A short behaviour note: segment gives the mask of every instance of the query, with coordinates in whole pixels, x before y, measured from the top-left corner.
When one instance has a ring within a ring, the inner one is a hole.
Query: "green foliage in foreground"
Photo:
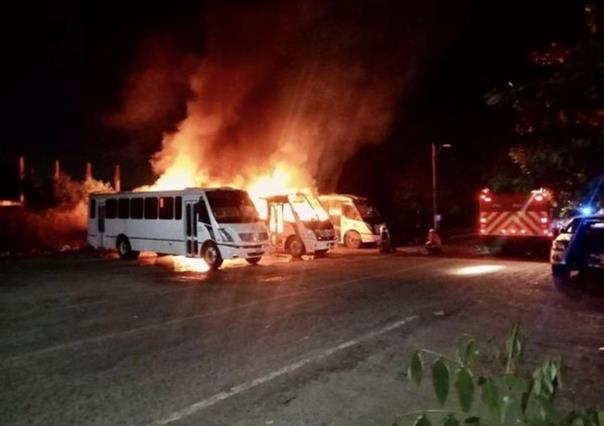
[[[562,384],[563,365],[560,359],[548,359],[532,372],[524,368],[523,359],[524,341],[520,334],[519,326],[515,325],[504,349],[498,352],[496,358],[501,362],[495,372],[486,374],[479,374],[473,366],[474,361],[482,354],[474,340],[470,340],[460,345],[455,359],[448,358],[444,355],[425,349],[417,350],[412,354],[407,372],[408,378],[419,386],[425,379],[428,359],[432,361],[430,369],[433,390],[440,408],[416,411],[405,414],[392,425],[397,426],[413,422],[413,426],[432,426],[434,421],[443,426],[516,425],[545,426],[604,426],[604,409],[577,409],[564,411],[556,406],[556,397]]]

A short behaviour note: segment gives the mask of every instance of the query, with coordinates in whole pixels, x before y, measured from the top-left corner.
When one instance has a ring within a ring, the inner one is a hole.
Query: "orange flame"
[[[284,195],[296,193],[313,194],[313,188],[307,184],[308,179],[301,178],[301,173],[297,173],[295,168],[282,163],[274,167],[272,172],[255,177],[246,179],[239,176],[229,181],[211,180],[204,171],[197,171],[194,163],[185,156],[179,156],[157,180],[153,185],[141,187],[136,190],[140,191],[163,190],[176,190],[191,187],[216,187],[227,186],[243,189],[247,191],[258,212],[261,219],[267,219],[268,215],[267,205],[264,198],[277,195]],[[319,216],[323,220],[327,220],[327,214],[319,204],[311,206],[301,206],[297,211],[303,221],[313,216],[313,209],[317,210]]]

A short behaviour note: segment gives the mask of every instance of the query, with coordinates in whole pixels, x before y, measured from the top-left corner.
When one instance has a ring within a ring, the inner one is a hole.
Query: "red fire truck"
[[[534,190],[530,194],[506,193],[494,193],[487,188],[481,191],[479,197],[479,234],[484,243],[491,246],[495,243],[519,242],[533,240],[551,240],[553,235],[552,228],[552,214],[553,214],[551,193],[544,189]]]

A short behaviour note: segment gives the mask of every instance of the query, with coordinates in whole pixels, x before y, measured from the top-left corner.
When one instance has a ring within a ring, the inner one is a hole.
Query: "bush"
[[[442,426],[475,425],[585,426],[604,426],[604,410],[593,408],[577,408],[573,410],[562,410],[556,404],[556,398],[562,383],[563,364],[561,359],[548,359],[532,372],[525,367],[523,358],[524,340],[521,335],[519,326],[515,325],[504,349],[496,352],[494,358],[501,361],[493,373],[479,374],[473,366],[475,360],[482,355],[475,341],[470,340],[460,345],[455,359],[451,359],[442,354],[424,349],[417,350],[412,354],[407,372],[408,378],[419,386],[424,381],[426,358],[432,358],[431,371],[432,387],[440,408],[416,411],[404,414],[401,418],[394,422],[393,426],[403,424],[403,418],[414,417],[414,426],[429,426],[437,419]]]

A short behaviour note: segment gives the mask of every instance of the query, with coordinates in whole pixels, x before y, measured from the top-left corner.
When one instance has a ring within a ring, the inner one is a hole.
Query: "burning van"
[[[338,241],[350,248],[360,248],[363,243],[379,243],[383,240],[389,240],[389,232],[377,208],[370,204],[366,198],[353,195],[333,194],[320,196],[320,201],[327,210],[331,221],[334,225]]]
[[[91,195],[89,203],[88,242],[94,248],[116,249],[121,258],[135,258],[140,251],[149,251],[193,258],[202,258],[210,269],[216,269],[220,267],[224,259],[243,259],[252,264],[258,263],[269,247],[269,236],[265,225],[258,216],[255,206],[245,191],[228,188],[206,189],[200,187],[176,191],[124,192]]]
[[[285,252],[298,259],[305,254],[313,254],[317,257],[324,256],[328,250],[335,247],[336,241],[334,228],[327,214],[316,197],[309,193],[292,193],[294,194],[265,197],[267,210],[266,214],[271,244],[276,251]]]

